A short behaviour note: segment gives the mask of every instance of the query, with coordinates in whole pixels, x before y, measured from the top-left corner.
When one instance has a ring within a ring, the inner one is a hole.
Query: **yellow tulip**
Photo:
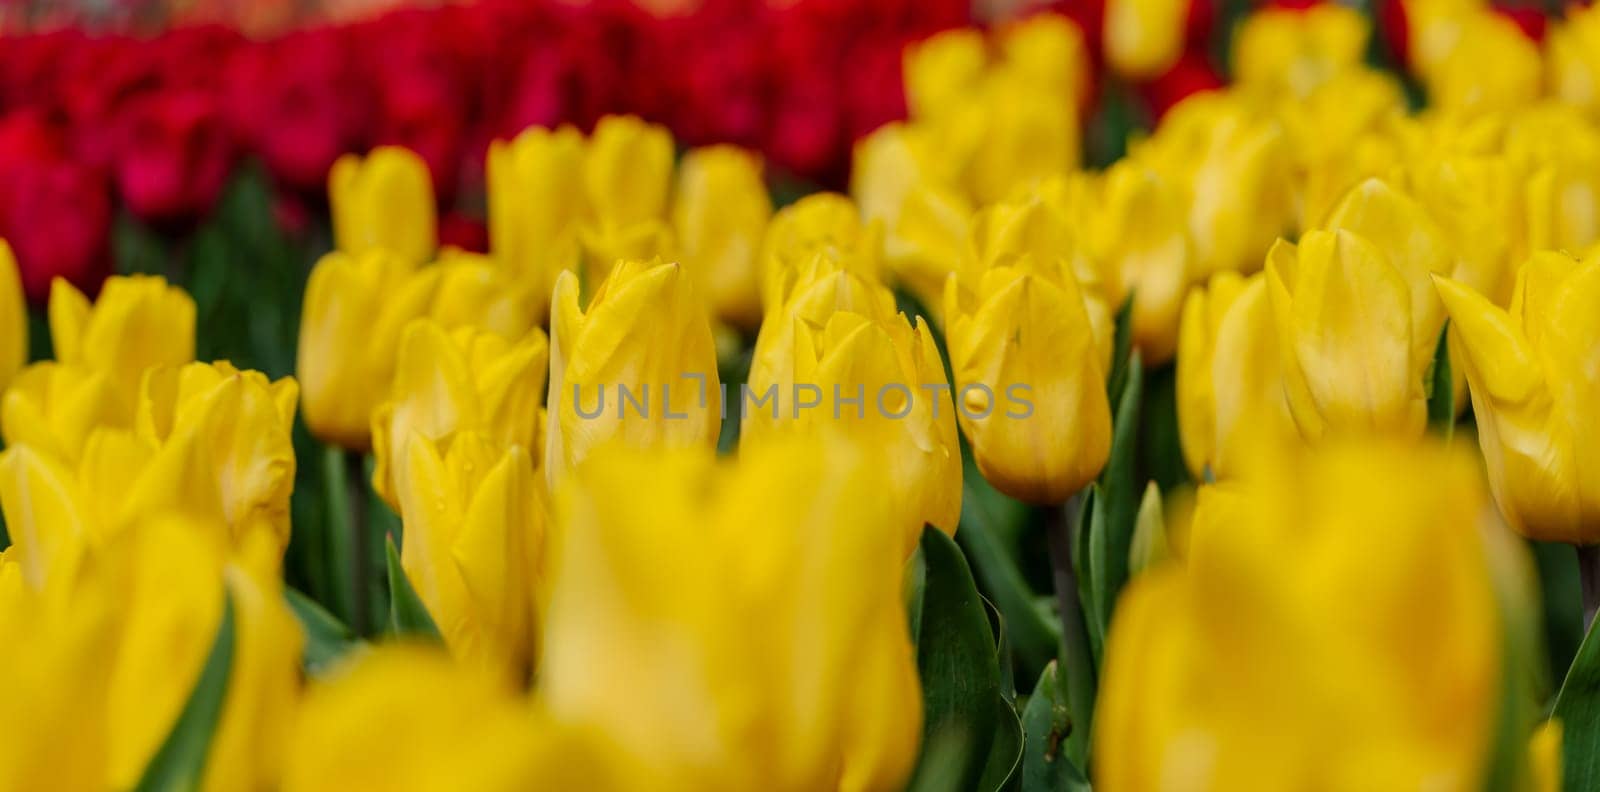
[[[1370,177],[1387,177],[1421,155],[1422,126],[1409,115],[1403,90],[1394,76],[1371,68],[1353,68],[1341,71],[1300,100],[1278,104],[1278,115],[1283,123],[1295,166],[1302,174],[1295,185],[1299,229],[1320,227],[1333,207],[1356,185]]]
[[[1370,29],[1365,16],[1356,9],[1334,4],[1317,4],[1307,9],[1278,8],[1259,11],[1246,18],[1237,32],[1233,44],[1233,62],[1237,82],[1243,86],[1285,91],[1292,96],[1304,97],[1342,71],[1359,65],[1365,56]]]
[[[1410,188],[1417,201],[1437,224],[1456,259],[1452,274],[1476,290],[1491,297],[1496,304],[1504,305],[1509,299],[1515,275],[1511,260],[1523,236],[1520,197],[1522,183],[1509,159],[1499,155],[1452,154],[1414,165],[1408,174]]]
[[[974,210],[969,199],[951,183],[953,176],[943,172],[927,131],[898,122],[886,125],[857,141],[852,159],[851,191],[867,220],[883,224],[885,262],[897,281],[918,298],[925,310],[937,312],[941,304],[944,280],[957,269],[970,232],[970,221]]]
[[[116,600],[101,586],[91,590],[84,584],[56,577],[48,587],[25,581],[16,550],[0,551],[0,639],[9,649],[0,655],[0,788],[19,790],[48,789],[63,792],[101,792],[106,789],[110,734],[103,714],[93,710],[104,707],[109,683],[108,662],[117,647],[113,606]]]
[[[981,32],[971,28],[962,28],[943,32],[911,45],[905,49],[903,69],[907,107],[912,118],[923,119],[938,117],[959,106],[981,81],[988,67],[987,45]]]
[[[643,452],[612,448],[578,471],[557,500],[561,546],[556,550],[541,686],[550,711],[559,721],[598,728],[647,773],[648,788],[670,790],[893,790],[902,788],[915,760],[922,727],[920,692],[902,595],[902,537],[880,529],[894,518],[891,505],[880,495],[889,484],[864,447],[816,442],[762,447],[720,467],[709,449]],[[697,537],[695,553],[681,551],[685,530]]]
[[[1184,0],[1109,0],[1106,5],[1103,33],[1107,61],[1119,74],[1136,80],[1157,77],[1172,67],[1182,53],[1189,3]]]
[[[404,571],[454,654],[465,663],[519,682],[527,678],[537,651],[538,612],[536,598],[544,544],[544,511],[528,449],[518,445],[504,446],[472,432],[456,435],[445,449],[426,436],[416,433],[404,447],[407,454],[395,471],[395,488],[405,531],[401,558]]]
[[[1266,267],[1267,290],[1279,346],[1285,390],[1291,412],[1302,436],[1311,442],[1332,435],[1366,431],[1415,435],[1422,432],[1426,421],[1426,400],[1423,379],[1433,354],[1418,357],[1418,349],[1432,349],[1438,338],[1416,339],[1413,318],[1413,293],[1402,270],[1371,242],[1351,231],[1308,231],[1298,246],[1281,240],[1269,254]]]
[[[0,391],[4,390],[13,380],[28,360],[28,317],[16,261],[11,249],[4,239],[0,239]]]
[[[1409,196],[1382,180],[1369,179],[1353,189],[1331,213],[1324,226],[1328,231],[1348,231],[1371,243],[1405,283],[1409,298],[1413,360],[1420,361],[1416,377],[1421,378],[1432,358],[1444,319],[1443,309],[1430,286],[1430,275],[1452,273],[1457,259],[1444,232],[1427,211]]]
[[[1088,48],[1084,40],[1084,32],[1077,23],[1060,13],[1043,12],[1030,14],[998,26],[995,44],[1001,57],[999,68],[1021,76],[1037,89],[1063,105],[1078,107],[1086,104],[1092,76]]]
[[[1015,206],[1002,206],[986,211],[976,222],[981,268],[948,281],[945,298],[946,334],[960,423],[972,447],[980,470],[991,483],[1010,496],[1036,503],[1061,503],[1096,477],[1106,461],[1110,443],[1110,410],[1106,392],[1111,340],[1108,309],[1100,299],[1080,286],[1067,252],[1049,241],[1051,224],[1038,201]]]
[[[135,430],[101,426],[88,435],[80,460],[69,460],[26,444],[13,445],[0,455],[0,499],[12,537],[31,536],[29,541],[18,540],[24,570],[36,580],[52,569],[75,569],[83,547],[101,547],[151,513],[177,512],[208,526],[216,525],[237,545],[254,532],[265,531],[282,551],[289,538],[289,503],[296,468],[291,437],[296,390],[291,378],[270,384],[259,372],[240,372],[223,362],[152,370],[147,378]]]
[[[1116,295],[1132,294],[1132,338],[1147,365],[1158,365],[1170,360],[1175,350],[1184,291],[1195,276],[1196,265],[1186,223],[1185,207],[1175,185],[1157,173],[1126,159],[1107,170],[1097,212],[1089,229],[1093,254],[1117,285]]]
[[[796,284],[821,259],[828,266],[839,266],[857,273],[874,283],[880,278],[884,244],[881,225],[876,223],[864,224],[854,203],[847,197],[833,193],[818,193],[806,197],[776,213],[768,227],[761,249],[760,270],[763,313],[769,315],[777,311],[788,299]]]
[[[607,779],[614,766],[593,743],[536,716],[506,681],[453,662],[442,652],[427,647],[402,643],[385,645],[361,654],[311,686],[298,718],[288,752],[282,788],[287,792],[332,792],[336,790],[379,789],[401,792],[446,792],[466,789],[496,792],[536,789],[620,789]]]
[[[962,183],[978,206],[1004,200],[1016,191],[1033,187],[1050,178],[1068,174],[1079,165],[1079,122],[1076,105],[1058,96],[1052,86],[1043,86],[1015,71],[998,71],[944,123],[941,149],[953,147],[960,153],[964,141],[970,153],[962,173]]]
[[[497,140],[491,143],[486,164],[489,220],[490,252],[498,263],[515,273],[514,282],[524,289],[534,323],[542,325],[549,307],[549,297],[558,272],[576,269],[580,257],[578,229],[582,216],[582,203],[573,199],[581,190],[584,143],[581,133],[565,125],[554,131],[536,127],[527,129],[510,142]]]
[[[119,392],[109,375],[84,366],[71,366],[49,361],[28,365],[18,374],[0,402],[0,432],[4,435],[7,446],[28,445],[61,460],[78,460],[91,431],[100,427],[128,427],[131,423],[130,396]]]
[[[1195,480],[1203,480],[1207,471],[1218,480],[1230,478],[1262,459],[1266,453],[1289,444],[1298,437],[1285,397],[1275,328],[1264,275],[1241,276],[1225,272],[1213,276],[1207,287],[1193,289],[1186,300],[1178,346],[1176,384],[1180,443],[1187,466]]]
[[[926,523],[953,534],[960,518],[962,472],[954,406],[941,357],[926,322],[919,318],[914,325],[895,308],[892,295],[882,286],[864,284],[842,270],[800,285],[788,304],[763,325],[748,381],[749,397],[740,393],[741,449],[753,448],[790,433],[835,425],[859,437],[872,437],[885,454],[891,497],[899,506],[906,532],[906,553],[912,552]]]
[[[1499,308],[1460,283],[1442,277],[1435,282],[1451,319],[1450,334],[1466,371],[1478,424],[1478,435],[1493,491],[1503,514],[1519,532],[1538,539],[1583,544],[1600,542],[1600,476],[1591,439],[1600,428],[1600,378],[1596,366],[1596,350],[1600,348],[1600,316],[1593,308],[1600,299],[1600,260],[1592,257],[1580,262],[1563,253],[1536,253],[1520,270],[1509,310]]]
[[[437,265],[414,268],[392,255],[379,251],[356,257],[332,252],[314,266],[306,290],[302,313],[297,373],[305,392],[304,408],[307,427],[320,439],[360,452],[370,449],[373,413],[388,396],[394,375],[396,355],[404,328],[414,319],[430,316],[448,329],[471,326],[488,329],[506,337],[519,337],[536,323],[536,315],[514,285],[513,276],[481,256],[448,251]]]
[[[1573,108],[1557,105],[1540,105],[1515,113],[1507,122],[1505,152],[1525,176],[1523,202],[1527,214],[1525,244],[1516,260],[1523,260],[1534,251],[1548,249],[1584,250],[1600,240],[1600,131]]]
[[[1481,789],[1504,695],[1502,661],[1508,623],[1500,611],[1489,552],[1494,526],[1472,461],[1433,447],[1376,446],[1331,448],[1310,459],[1291,458],[1257,469],[1260,475],[1201,489],[1185,560],[1135,577],[1123,595],[1111,625],[1094,725],[1095,787],[1116,790],[1166,790],[1179,778],[1185,789]]]
[[[93,430],[103,427],[131,430],[144,376],[150,368],[181,365],[193,359],[195,310],[193,299],[160,277],[137,276],[108,278],[95,304],[64,280],[54,281],[50,303],[50,324],[57,360],[37,363],[20,370],[0,405],[0,428],[8,446],[24,444],[72,465],[78,461]]]
[[[1288,142],[1282,125],[1236,93],[1205,92],[1191,97],[1170,110],[1152,138],[1133,149],[1132,156],[1146,158],[1151,168],[1178,181],[1188,199],[1188,226],[1198,265],[1197,276],[1205,276],[1221,270],[1253,271],[1273,242],[1292,222],[1292,208]]]
[[[221,715],[212,738],[199,788],[206,790],[274,788],[299,686],[302,635],[283,598],[276,546],[266,533],[255,533],[234,552],[227,551],[218,528],[172,515],[146,518],[98,552],[79,574],[47,579],[16,592],[17,574],[0,561],[0,629],[11,648],[7,668],[24,676],[6,675],[4,705],[24,707],[29,715],[0,721],[5,747],[21,752],[0,773],[45,773],[38,782],[13,788],[132,789],[175,724],[206,662],[223,614],[225,590],[233,601],[235,620],[233,655]],[[52,718],[71,713],[76,736],[63,745],[50,745]],[[50,756],[64,759],[61,765],[42,767],[36,763]]]
[[[720,429],[722,397],[714,342],[707,318],[688,278],[678,265],[623,260],[597,288],[585,310],[579,306],[577,277],[567,272],[558,277],[552,305],[545,469],[552,486],[594,448],[615,438],[634,446],[714,445]]]
[[[544,333],[536,328],[514,342],[489,331],[464,326],[451,332],[439,322],[423,318],[407,326],[399,349],[390,397],[373,414],[374,488],[392,507],[399,508],[395,478],[397,469],[408,463],[407,443],[418,436],[446,448],[453,437],[464,432],[480,434],[501,448],[518,447],[536,459],[541,455],[539,405],[544,393],[549,346]]]
[[[586,273],[590,287],[598,283],[619,259],[647,258],[672,255],[671,230],[667,223],[667,207],[673,172],[673,140],[666,128],[631,116],[607,116],[599,121],[586,149],[582,170],[582,194],[587,212],[582,235],[587,255]]]
[[[269,528],[281,552],[290,538],[289,506],[296,470],[292,433],[299,387],[291,377],[272,382],[258,371],[239,371],[225,361],[214,364],[193,363],[178,369],[155,369],[147,377],[137,422],[138,439],[154,450],[148,467],[135,478],[124,520],[162,506],[186,509],[228,525],[236,543],[256,527]],[[85,455],[84,467],[109,477],[132,460],[115,442],[91,443],[92,452]],[[210,511],[198,511],[200,504],[214,505]],[[134,472],[124,467],[123,476]]]
[[[424,269],[425,276],[433,276],[432,295],[427,316],[450,329],[466,327],[480,328],[507,338],[518,338],[537,325],[535,314],[523,296],[514,275],[497,266],[492,258],[484,255],[447,248],[441,254],[436,265]]]
[[[1412,49],[1414,67],[1426,90],[1430,106],[1446,113],[1479,113],[1517,110],[1534,102],[1543,92],[1543,64],[1539,46],[1528,38],[1512,20],[1476,3],[1462,8],[1448,7],[1456,3],[1415,3],[1413,39],[1421,45]],[[1482,68],[1485,63],[1496,64],[1492,69]]]
[[[1565,9],[1565,15],[1558,20],[1552,18],[1545,42],[1546,79],[1550,93],[1561,102],[1579,108],[1592,118],[1600,117],[1600,13],[1591,6],[1574,5]]]
[[[93,304],[71,284],[59,278],[52,283],[49,310],[49,322],[56,361],[65,365],[86,367],[107,377],[119,398],[119,414],[131,419],[142,376],[147,369],[165,365],[180,365],[194,360],[196,308],[192,297],[160,276],[116,276],[106,279],[98,298]]]
[[[850,312],[885,324],[899,314],[894,297],[887,287],[825,255],[818,254],[807,265],[792,272],[794,282],[783,303],[767,314],[755,341],[747,383],[754,398],[758,398],[770,387],[776,386],[783,401],[793,403],[795,382],[794,356],[801,343],[798,337],[803,325],[810,329],[822,328],[835,312]],[[767,427],[756,420],[751,431],[761,431]]]
[[[413,278],[413,267],[386,251],[374,251],[357,257],[335,252],[323,257],[313,268],[308,281],[302,311],[296,373],[304,389],[304,419],[309,430],[320,439],[362,452],[370,446],[371,414],[386,395],[393,376],[395,351],[404,325],[412,319],[425,313],[432,298],[433,283],[429,274]]]
[[[757,263],[764,232],[772,211],[762,173],[760,156],[732,146],[713,146],[689,151],[679,171],[672,216],[681,255],[716,318],[747,329],[759,326],[761,311]]]
[[[355,257],[375,251],[386,251],[413,266],[429,260],[438,246],[436,226],[436,205],[430,174],[426,163],[414,152],[398,146],[379,146],[364,157],[349,153],[339,158],[329,172],[329,192],[336,248]]]

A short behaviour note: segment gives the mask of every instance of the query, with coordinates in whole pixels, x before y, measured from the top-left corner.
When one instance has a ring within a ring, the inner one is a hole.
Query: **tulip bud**
[[[1325,226],[1330,231],[1349,231],[1371,243],[1389,264],[1391,269],[1403,278],[1408,292],[1413,361],[1421,361],[1417,377],[1421,378],[1432,360],[1445,315],[1437,297],[1429,287],[1431,274],[1453,272],[1456,259],[1441,228],[1416,201],[1382,180],[1369,179],[1352,190],[1330,215]]]
[[[1005,200],[1016,191],[1034,187],[1048,179],[1071,173],[1079,164],[1079,123],[1076,106],[1068,99],[1016,72],[998,72],[985,81],[981,92],[962,105],[946,135],[977,141],[963,174],[963,182],[978,206]]]
[[[834,193],[819,193],[808,196],[776,213],[768,227],[761,249],[761,289],[764,314],[776,313],[789,298],[797,282],[808,277],[808,272],[819,260],[858,273],[870,282],[879,281],[882,265],[883,238],[879,224],[863,224],[856,207],[848,198]]]
[[[0,392],[7,388],[28,360],[28,316],[16,260],[10,247],[4,239],[0,239]]]
[[[1240,25],[1233,42],[1233,64],[1237,82],[1242,85],[1284,91],[1295,97],[1304,97],[1340,72],[1359,65],[1365,56],[1369,31],[1368,21],[1359,10],[1335,4],[1318,4],[1306,9],[1273,8],[1252,14]]]
[[[1095,788],[1159,789],[1165,779],[1182,778],[1192,789],[1419,789],[1434,783],[1471,790],[1486,783],[1486,756],[1499,729],[1526,726],[1499,722],[1505,699],[1507,624],[1491,569],[1490,550],[1517,553],[1515,547],[1491,541],[1499,528],[1488,513],[1478,474],[1469,458],[1432,447],[1379,445],[1328,449],[1309,459],[1290,457],[1245,479],[1201,489],[1184,565],[1171,564],[1135,578],[1124,591],[1110,628],[1094,722]]]
[[[973,209],[970,200],[951,183],[955,177],[942,172],[931,138],[922,129],[891,122],[858,141],[852,159],[851,192],[869,221],[883,224],[886,262],[897,281],[916,296],[926,310],[937,311],[942,299],[944,281],[959,267],[961,254],[968,240]]]
[[[1181,447],[1192,477],[1203,481],[1208,471],[1217,480],[1229,479],[1273,449],[1281,449],[1298,438],[1285,398],[1275,327],[1264,274],[1243,278],[1233,273],[1214,274],[1208,286],[1190,291],[1184,310],[1177,357],[1177,405]]]
[[[1117,287],[1116,295],[1132,294],[1132,335],[1146,365],[1159,365],[1171,359],[1177,343],[1178,327],[1184,292],[1194,275],[1195,261],[1187,231],[1185,207],[1174,185],[1157,173],[1125,159],[1107,171],[1099,211],[1090,225],[1092,253]]]
[[[359,256],[331,253],[321,259],[311,271],[304,298],[296,372],[304,389],[304,416],[308,428],[320,439],[364,452],[370,445],[370,415],[387,393],[394,369],[394,357],[402,328],[412,319],[425,313],[432,296],[432,274],[413,276],[411,266],[388,252],[375,251]]]
[[[583,193],[587,214],[581,237],[585,249],[587,283],[597,284],[619,260],[674,256],[675,247],[667,221],[667,204],[673,173],[673,142],[670,134],[663,126],[647,123],[634,116],[607,116],[599,121],[586,149],[582,172]]]
[[[527,447],[495,443],[475,432],[459,432],[444,450],[425,434],[413,434],[403,446],[406,456],[396,467],[394,486],[405,529],[401,562],[407,576],[452,651],[463,662],[519,682],[527,678],[537,652],[538,609],[536,600],[544,543],[544,513]]]
[[[716,443],[721,421],[721,393],[714,341],[702,304],[678,265],[623,260],[595,290],[586,310],[579,307],[577,276],[565,272],[558,278],[552,303],[549,408],[546,436],[546,471],[552,486],[600,444],[617,438],[633,446],[679,446]]]
[[[903,68],[907,108],[913,120],[939,117],[961,104],[976,88],[987,68],[988,56],[982,32],[971,28],[961,28],[940,33],[906,47]]]
[[[1452,155],[1414,167],[1410,174],[1410,185],[1417,201],[1437,223],[1444,240],[1448,240],[1455,259],[1453,275],[1502,306],[1508,301],[1514,278],[1514,268],[1511,263],[1521,227],[1519,190],[1523,187],[1508,159],[1500,156]]]
[[[1106,385],[1111,339],[1109,320],[1109,309],[1096,297],[1081,287],[1067,257],[1042,241],[1051,225],[1040,222],[1041,211],[1038,202],[990,210],[977,221],[981,268],[948,282],[945,298],[946,337],[955,384],[959,419],[983,475],[1002,492],[1033,503],[1064,502],[1097,476],[1109,453],[1111,427]]]
[[[537,327],[515,342],[489,331],[464,326],[452,332],[436,320],[422,319],[408,324],[399,347],[390,397],[375,410],[372,429],[375,463],[373,487],[393,508],[401,508],[395,478],[397,469],[411,456],[405,445],[418,436],[446,449],[457,434],[471,433],[483,436],[498,448],[521,447],[527,455],[542,454],[539,404],[544,392],[549,346],[545,336]]]
[[[1523,202],[1526,212],[1526,239],[1519,262],[1534,251],[1549,249],[1584,250],[1600,239],[1600,181],[1600,131],[1574,109],[1560,105],[1545,104],[1517,113],[1508,122],[1505,141],[1506,154],[1525,176]]]
[[[1592,257],[1580,262],[1563,253],[1536,253],[1519,272],[1509,310],[1501,309],[1457,281],[1437,277],[1438,292],[1451,319],[1450,334],[1466,372],[1479,429],[1478,436],[1493,491],[1502,513],[1521,534],[1541,540],[1585,544],[1600,542],[1600,478],[1596,474],[1595,445],[1588,441],[1600,427],[1600,377],[1592,363],[1600,329],[1595,305],[1600,304],[1600,261]]]
[[[1105,8],[1104,41],[1107,60],[1119,74],[1134,79],[1146,79],[1158,76],[1172,67],[1183,49],[1189,3],[1184,0],[1109,0]]]
[[[497,262],[515,274],[513,281],[524,288],[534,323],[543,324],[554,282],[558,272],[576,269],[579,259],[578,226],[582,216],[582,203],[573,199],[581,191],[584,143],[580,132],[565,126],[553,131],[535,127],[523,132],[510,142],[495,140],[490,147],[486,167],[489,219],[490,251]]]
[[[1077,22],[1062,13],[1046,12],[1029,14],[999,26],[996,44],[1001,56],[999,68],[1022,76],[1042,93],[1048,94],[1052,100],[1073,108],[1085,106],[1090,95],[1091,67],[1083,30]]]
[[[365,788],[415,792],[444,788],[502,792],[533,789],[616,789],[614,758],[597,744],[530,712],[528,704],[507,681],[453,661],[443,652],[423,645],[386,643],[357,655],[334,673],[312,682],[288,749],[282,788],[287,792],[329,792]]]
[[[1592,118],[1600,116],[1600,13],[1591,6],[1573,6],[1566,9],[1562,18],[1551,20],[1545,43],[1547,80],[1551,93],[1564,104],[1576,107]]]
[[[901,592],[904,552],[900,535],[880,529],[893,518],[893,507],[881,495],[889,484],[869,447],[814,438],[742,452],[736,463],[717,464],[710,449],[606,450],[576,472],[556,501],[560,544],[553,559],[550,608],[540,686],[552,714],[562,721],[597,729],[613,739],[622,758],[638,762],[652,788],[712,790],[902,789],[913,766],[922,729],[922,702]],[[684,531],[701,537],[694,552],[682,552]],[[681,647],[664,653],[645,647]]]
[[[696,282],[696,288],[719,319],[744,328],[758,327],[761,315],[757,260],[765,229],[772,210],[763,177],[760,157],[732,146],[714,146],[690,151],[682,161],[673,210],[673,226],[681,254]]]
[[[373,412],[389,394],[402,332],[413,319],[429,316],[447,329],[478,326],[506,337],[520,337],[534,323],[534,315],[511,281],[511,275],[477,255],[446,252],[439,265],[413,268],[392,255],[379,251],[355,257],[335,252],[323,257],[311,271],[302,312],[297,373],[305,391],[304,409],[307,426],[317,438],[360,452],[370,449]]]
[[[1170,110],[1154,137],[1134,150],[1134,156],[1148,158],[1150,167],[1182,184],[1189,201],[1188,226],[1200,277],[1222,270],[1249,271],[1255,269],[1273,241],[1291,225],[1292,213],[1289,155],[1285,130],[1238,94],[1196,94]]]
[[[1363,237],[1344,231],[1309,231],[1297,246],[1281,240],[1269,254],[1266,267],[1267,289],[1282,360],[1284,385],[1290,411],[1303,437],[1314,442],[1327,435],[1360,432],[1421,434],[1426,421],[1426,399],[1423,378],[1433,355],[1418,357],[1418,350],[1430,347],[1414,337],[1412,294],[1406,278],[1390,258]]]
[[[1414,70],[1427,92],[1429,104],[1444,113],[1477,114],[1518,110],[1536,101],[1543,92],[1543,64],[1539,46],[1522,33],[1514,21],[1489,9],[1485,4],[1417,3],[1409,21]],[[1494,69],[1481,68],[1485,62],[1496,64]]]
[[[914,326],[895,308],[892,295],[882,286],[865,283],[841,270],[800,285],[787,305],[762,326],[748,384],[750,398],[741,395],[741,448],[753,448],[793,431],[815,430],[835,424],[859,437],[871,437],[887,458],[891,494],[904,520],[907,554],[913,551],[926,523],[953,534],[960,519],[961,463],[955,415],[942,360],[925,321],[919,318]]]
[[[337,250],[357,257],[375,251],[387,251],[405,264],[414,265],[430,260],[438,246],[435,197],[427,164],[414,152],[398,146],[379,146],[363,158],[350,153],[340,157],[329,172],[329,195]]]

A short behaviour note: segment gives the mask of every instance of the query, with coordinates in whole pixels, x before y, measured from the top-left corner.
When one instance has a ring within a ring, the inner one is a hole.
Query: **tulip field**
[[[0,3],[0,792],[748,792],[1592,792],[1600,784],[1600,225],[1600,7],[1473,0],[556,0]]]

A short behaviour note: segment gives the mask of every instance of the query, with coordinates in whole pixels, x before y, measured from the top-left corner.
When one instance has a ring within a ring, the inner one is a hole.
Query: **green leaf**
[[[226,696],[235,648],[235,612],[232,594],[225,592],[223,615],[205,664],[189,697],[168,735],[147,766],[134,792],[188,792],[199,788],[213,734],[220,719]]]
[[[285,596],[306,637],[303,665],[307,673],[314,676],[322,672],[360,642],[351,629],[309,597],[294,588],[285,588]]]
[[[968,564],[954,541],[937,529],[925,527],[920,545],[927,569],[920,632],[917,641],[917,659],[924,697],[924,751],[914,775],[913,788],[975,789],[983,774],[999,727],[996,702],[1002,701],[994,638]],[[938,785],[924,776],[936,770],[956,781],[953,787]],[[946,757],[931,752],[960,754],[963,759],[951,768]]]
[[[1022,720],[1024,739],[1024,754],[1021,778],[1021,792],[1088,792],[1089,786],[1082,771],[1074,765],[1066,754],[1066,742],[1072,721],[1068,705],[1057,684],[1058,672],[1055,663],[1051,663],[1042,673],[1024,709]]]
[[[1129,563],[1130,577],[1139,574],[1170,556],[1161,494],[1155,481],[1151,481],[1147,485],[1136,515],[1134,533],[1130,550]]]
[[[389,626],[390,634],[400,636],[420,636],[440,641],[440,634],[435,623],[408,580],[401,565],[398,551],[391,537],[386,539],[387,577],[391,596]]]
[[[1139,353],[1135,350],[1130,364],[1128,380],[1116,409],[1110,455],[1100,479],[1094,520],[1089,527],[1088,563],[1092,580],[1086,616],[1091,625],[1090,633],[1099,635],[1102,640],[1095,642],[1095,657],[1098,664],[1117,596],[1129,577],[1129,558],[1141,490],[1136,481],[1137,442],[1143,377]]]
[[[1456,417],[1454,389],[1454,383],[1447,343],[1448,333],[1448,319],[1446,325],[1441,331],[1436,346],[1434,359],[1429,371],[1427,411],[1428,415],[1428,426],[1447,441],[1451,438]]]
[[[1023,734],[1021,724],[1013,705],[1003,697],[997,697],[994,702],[997,727],[982,774],[976,788],[982,792],[993,792],[1014,787],[1019,775],[1023,758]]]
[[[1085,629],[1097,656],[1103,636],[1095,619],[1087,617],[1094,611],[1093,592],[1095,588],[1094,574],[1096,570],[1091,563],[1091,539],[1095,524],[1104,522],[1104,499],[1098,484],[1091,484],[1082,495],[1081,505],[1076,516],[1078,520],[1074,534],[1074,563],[1077,580],[1078,600],[1085,615]],[[1071,509],[1073,504],[1069,503],[1066,508]]]
[[[994,528],[995,524],[981,491],[990,486],[970,471],[964,482],[961,520],[956,539],[969,558],[983,589],[992,599],[1007,623],[1013,648],[1030,676],[1053,658],[1060,640],[1060,626],[1034,604],[1034,593],[1012,556],[1006,549]]]
[[[1567,790],[1585,790],[1600,789],[1600,634],[1592,624],[1556,697],[1553,716],[1561,721],[1563,726],[1563,773]]]
[[[1131,371],[1138,368],[1138,360],[1131,355],[1131,329],[1133,296],[1131,292],[1118,310],[1115,318],[1112,369],[1108,378],[1108,394],[1113,405],[1120,401]]]

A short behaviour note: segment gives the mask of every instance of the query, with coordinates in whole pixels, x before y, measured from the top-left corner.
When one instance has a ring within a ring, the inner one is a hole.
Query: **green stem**
[[[348,450],[344,456],[348,494],[347,504],[349,515],[350,546],[352,551],[351,581],[353,589],[354,611],[354,627],[359,635],[368,635],[373,625],[370,618],[369,592],[370,588],[371,554],[367,509],[369,499],[363,453]]]
[[[1062,626],[1061,662],[1058,666],[1058,685],[1067,691],[1068,708],[1072,718],[1072,728],[1066,740],[1069,755],[1078,767],[1085,767],[1095,696],[1095,674],[1072,556],[1080,499],[1076,494],[1062,506],[1048,509],[1047,535]]]

